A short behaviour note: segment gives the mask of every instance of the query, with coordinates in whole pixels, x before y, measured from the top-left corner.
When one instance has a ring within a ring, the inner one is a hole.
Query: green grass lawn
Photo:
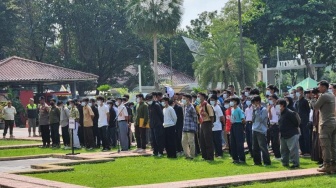
[[[284,181],[280,181],[269,183],[255,183],[248,185],[241,186],[237,186],[237,188],[264,188],[262,187],[269,188],[285,188],[302,187],[321,188],[334,187],[336,183],[336,175],[323,175],[321,176],[316,176],[299,179],[292,179]]]
[[[41,141],[27,140],[21,140],[5,139],[6,140],[2,139],[0,141],[0,146],[4,146],[17,145],[32,144],[37,144],[41,143]]]
[[[112,162],[96,164],[83,164],[75,166],[75,171],[52,173],[36,174],[28,175],[31,176],[46,179],[87,186],[92,187],[104,187],[123,186],[147,184],[197,179],[204,178],[217,177],[264,172],[287,170],[280,163],[279,161],[272,161],[272,166],[267,167],[259,166],[253,166],[252,158],[247,160],[247,165],[236,165],[231,163],[232,160],[227,156],[223,159],[217,159],[213,162],[202,161],[199,157],[193,161],[185,160],[184,158],[174,159],[147,157],[133,157],[116,159],[116,161]],[[308,159],[301,159],[301,168],[310,168],[317,167],[316,164]]]

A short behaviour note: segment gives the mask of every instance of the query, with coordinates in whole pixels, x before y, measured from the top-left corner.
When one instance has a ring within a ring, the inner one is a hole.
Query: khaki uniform
[[[318,99],[313,108],[320,111],[319,116],[319,126],[320,132],[319,136],[322,152],[322,156],[324,163],[336,162],[336,131],[335,110],[335,98],[333,94],[329,93],[323,93]]]

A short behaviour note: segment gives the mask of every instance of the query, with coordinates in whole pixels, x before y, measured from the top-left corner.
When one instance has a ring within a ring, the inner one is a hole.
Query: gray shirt
[[[44,105],[39,105],[39,125],[49,125],[49,110],[50,110],[48,105],[46,104]]]
[[[252,120],[253,120],[252,131],[260,132],[261,133],[266,134],[267,130],[267,125],[268,115],[267,108],[265,107],[260,107],[262,108],[258,108],[253,111],[253,115]]]
[[[335,124],[335,96],[332,94],[327,92],[322,94],[321,95],[316,102],[313,108],[320,111],[319,116],[319,124],[321,127],[328,124]]]

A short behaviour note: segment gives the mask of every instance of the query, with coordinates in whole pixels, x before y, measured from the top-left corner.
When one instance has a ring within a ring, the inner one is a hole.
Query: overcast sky
[[[184,0],[184,4],[183,9],[184,7],[184,12],[181,26],[179,27],[184,28],[187,26],[185,25],[190,25],[190,21],[193,19],[197,18],[199,14],[205,11],[212,11],[216,10],[220,11],[228,0]]]

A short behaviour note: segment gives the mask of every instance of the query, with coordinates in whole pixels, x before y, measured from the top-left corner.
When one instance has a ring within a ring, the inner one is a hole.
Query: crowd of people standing
[[[59,129],[61,125],[64,149],[85,147],[86,149],[101,148],[104,152],[116,147],[120,144],[121,151],[127,151],[131,149],[131,143],[135,140],[137,149],[132,152],[146,153],[147,144],[150,144],[154,156],[162,157],[165,151],[169,159],[184,155],[186,160],[192,160],[199,154],[208,161],[223,157],[223,151],[228,150],[234,164],[246,164],[246,155],[250,154],[255,164],[269,166],[272,162],[270,153],[274,154],[274,160],[281,160],[282,166],[293,168],[300,168],[300,156],[309,157],[321,164],[319,172],[336,172],[336,148],[335,141],[336,137],[335,106],[336,85],[332,85],[325,81],[320,81],[318,88],[306,91],[301,87],[293,88],[290,93],[285,93],[281,99],[277,86],[269,85],[265,93],[247,86],[238,94],[232,84],[225,90],[213,90],[209,94],[203,93],[191,94],[177,93],[171,97],[166,96],[160,92],[154,92],[146,95],[140,94],[136,95],[136,103],[129,102],[129,94],[119,98],[105,100],[104,96],[99,96],[94,99],[71,100],[64,104],[51,99],[50,106],[46,104],[44,97],[40,97],[40,102],[37,106],[32,99],[27,107],[29,126],[29,136],[36,136],[36,127],[38,123],[44,147],[61,148]],[[16,110],[9,104],[3,111],[6,123],[5,138],[9,126],[13,138],[12,127],[12,117]],[[69,130],[69,121],[74,121],[73,134]],[[130,127],[134,124],[134,134]],[[247,145],[247,151],[244,145],[245,141]]]

